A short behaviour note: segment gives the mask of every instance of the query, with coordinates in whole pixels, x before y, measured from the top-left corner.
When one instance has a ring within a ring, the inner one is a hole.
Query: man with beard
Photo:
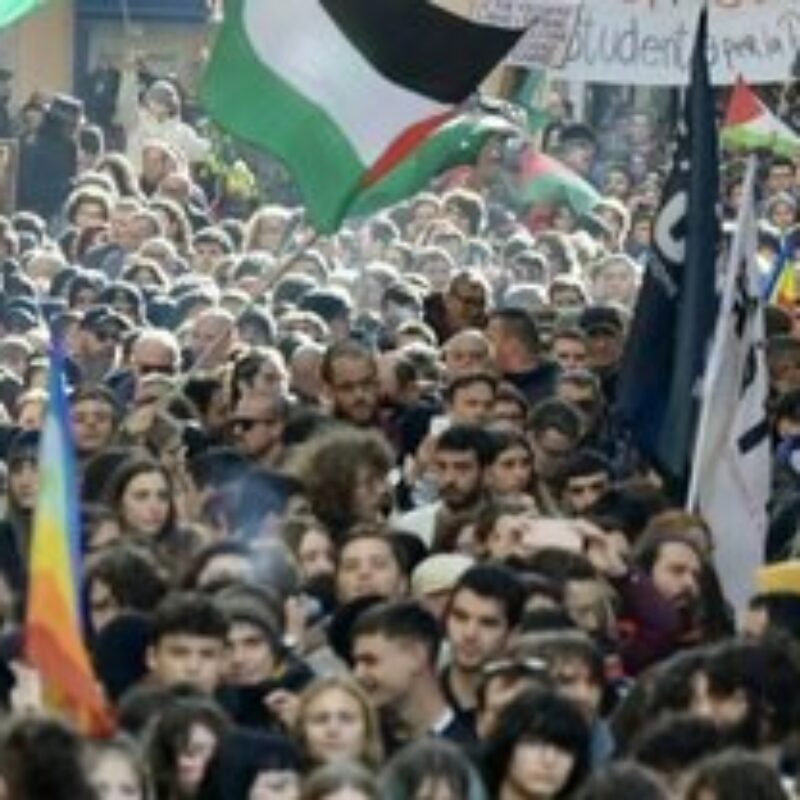
[[[434,443],[433,472],[439,500],[419,507],[395,520],[397,529],[416,534],[429,548],[434,541],[437,528],[446,523],[455,515],[464,516],[478,511],[484,500],[484,472],[489,462],[491,451],[491,441],[487,432],[481,428],[469,425],[454,425],[443,432]]]
[[[622,606],[619,616],[620,653],[628,674],[636,674],[646,667],[681,648],[695,645],[707,639],[703,621],[711,618],[710,599],[704,589],[705,579],[712,569],[696,538],[678,531],[648,530],[634,547],[631,569],[627,569],[620,559],[609,559],[604,571],[621,598]]]
[[[377,424],[379,405],[379,379],[377,362],[373,354],[357,342],[350,340],[345,340],[330,346],[324,355],[320,369],[325,394],[332,416],[338,420],[362,428],[372,427]]]

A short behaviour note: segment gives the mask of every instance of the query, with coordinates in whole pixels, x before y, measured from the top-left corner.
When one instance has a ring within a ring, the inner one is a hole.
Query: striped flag
[[[51,355],[48,383],[49,399],[40,448],[39,465],[39,487],[32,534],[28,598],[25,625],[25,660],[38,671],[43,685],[45,701],[50,709],[68,719],[83,733],[102,736],[112,730],[110,711],[94,674],[82,635],[81,594],[81,559],[77,480],[67,401],[65,393],[63,355],[55,349]]]
[[[510,136],[517,133],[517,128],[502,116],[485,113],[475,110],[459,114],[442,126],[406,158],[380,180],[359,195],[348,211],[348,216],[367,216],[404,200],[426,186],[431,179],[456,166],[474,164],[484,146],[494,137]]]
[[[43,0],[0,0],[0,29],[9,26],[38,7],[43,4]]]
[[[768,277],[763,295],[765,300],[769,303],[790,310],[794,309],[800,296],[798,289],[795,263],[790,257],[789,248],[783,244]]]
[[[730,98],[721,132],[721,143],[727,148],[733,150],[742,150],[765,149],[775,153],[791,157],[800,153],[800,137],[770,109],[746,83],[739,77]]]
[[[589,213],[601,199],[600,193],[587,181],[561,161],[547,154],[537,151],[533,145],[527,145],[520,155],[516,170],[511,179],[510,193],[516,204],[526,208],[532,208],[536,206],[552,206],[560,204],[569,206],[578,217]]]
[[[349,206],[362,190],[375,184],[455,116],[459,104],[464,102],[524,32],[482,25],[420,0],[227,0],[223,24],[202,84],[202,97],[210,115],[233,134],[277,155],[286,165],[299,185],[312,222],[321,233],[337,230]]]
[[[703,397],[688,504],[691,510],[698,510],[708,522],[714,539],[714,560],[726,598],[741,613],[745,611],[756,584],[756,573],[763,561],[768,522],[767,508],[771,487],[771,449],[766,407],[769,385],[764,349],[765,336],[763,307],[760,301],[756,258],[757,226],[754,185],[756,159],[751,155],[714,338],[703,388]]]

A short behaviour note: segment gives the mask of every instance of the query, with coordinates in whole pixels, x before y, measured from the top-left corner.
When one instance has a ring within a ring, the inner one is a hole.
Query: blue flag
[[[699,403],[699,386],[715,324],[717,305],[716,270],[721,229],[717,212],[719,173],[713,91],[710,86],[707,56],[707,11],[701,11],[692,58],[690,83],[676,137],[672,168],[663,188],[660,208],[654,223],[652,254],[646,270],[623,361],[618,388],[618,411],[638,447],[679,487],[687,484]]]

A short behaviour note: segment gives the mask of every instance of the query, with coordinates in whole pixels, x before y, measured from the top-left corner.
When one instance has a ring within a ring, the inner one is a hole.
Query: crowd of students
[[[714,540],[704,519],[685,512],[615,415],[616,384],[667,163],[650,115],[632,108],[600,132],[562,119],[550,127],[546,147],[600,189],[602,199],[590,214],[577,214],[567,201],[548,208],[515,206],[503,178],[509,141],[491,140],[476,166],[446,174],[428,190],[372,218],[349,221],[336,236],[315,236],[300,209],[269,203],[238,219],[198,181],[210,144],[181,117],[181,95],[169,81],[155,81],[141,96],[129,70],[123,74],[117,117],[128,140],[125,152],[105,151],[103,128],[83,121],[80,103],[64,98],[24,107],[18,210],[0,221],[0,434],[5,481],[0,537],[0,698],[7,722],[0,738],[0,797],[12,800],[498,800],[665,800],[779,800],[795,796],[800,754],[800,562],[796,562],[800,417],[800,335],[793,309],[766,308],[775,481],[765,562],[747,616],[734,621],[714,569]],[[47,712],[40,677],[21,657],[31,529],[37,494],[49,341],[58,339],[67,351],[71,423],[79,462],[86,640],[97,676],[115,712],[116,737],[93,742]],[[774,156],[761,164],[761,254],[766,264],[796,237],[800,162]],[[735,212],[742,171],[728,159],[722,190],[729,219]]]

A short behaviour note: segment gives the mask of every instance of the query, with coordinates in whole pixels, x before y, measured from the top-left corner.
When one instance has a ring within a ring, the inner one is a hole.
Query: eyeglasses
[[[541,659],[533,657],[518,659],[506,658],[487,662],[482,669],[483,678],[491,678],[500,675],[510,675],[508,674],[527,675],[545,678],[549,676],[549,671],[546,662]]]

